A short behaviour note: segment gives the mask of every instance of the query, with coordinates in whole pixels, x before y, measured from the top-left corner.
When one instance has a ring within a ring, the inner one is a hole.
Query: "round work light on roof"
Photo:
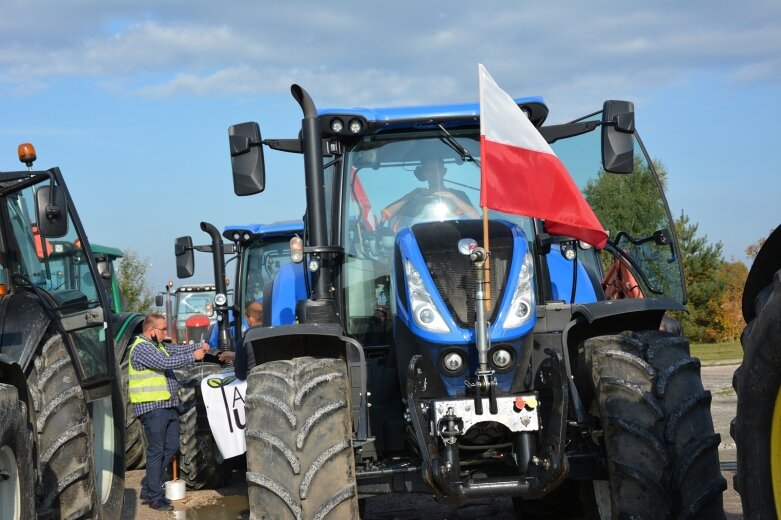
[[[342,120],[338,118],[333,118],[330,123],[331,131],[337,134],[340,133],[344,130],[344,124]]]
[[[353,134],[359,134],[363,130],[363,126],[361,121],[357,119],[352,119],[349,123],[349,131]]]

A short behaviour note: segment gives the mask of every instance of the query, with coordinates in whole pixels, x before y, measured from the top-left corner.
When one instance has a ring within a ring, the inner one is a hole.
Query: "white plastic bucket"
[[[165,482],[164,486],[165,490],[165,497],[169,500],[174,501],[183,499],[185,497],[186,489],[185,480],[173,480]]]

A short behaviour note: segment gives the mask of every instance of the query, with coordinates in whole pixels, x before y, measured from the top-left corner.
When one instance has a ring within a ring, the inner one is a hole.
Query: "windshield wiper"
[[[445,135],[439,137],[440,141],[455,151],[460,156],[462,160],[472,162],[479,167],[480,163],[472,156],[470,152],[455,139],[445,128],[441,123],[437,122],[435,123]]]

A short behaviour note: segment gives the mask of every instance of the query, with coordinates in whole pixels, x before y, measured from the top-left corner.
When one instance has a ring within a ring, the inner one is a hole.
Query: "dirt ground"
[[[138,495],[144,471],[129,471],[126,476],[125,497],[122,520],[206,519],[213,520],[241,520],[249,518],[246,495],[247,491],[243,476],[235,473],[225,487],[214,490],[188,491],[184,501],[175,503],[173,512],[157,512],[141,504]],[[507,499],[496,499],[475,501],[456,507],[439,504],[428,496],[416,495],[400,495],[371,498],[367,504],[365,518],[387,520],[417,519],[424,520],[465,520],[470,519],[510,520],[515,518],[511,501]],[[719,453],[724,475],[730,488],[724,493],[724,504],[728,520],[737,520],[743,518],[739,495],[732,488],[736,456],[734,444],[729,434],[729,425],[735,413],[737,399],[731,385],[732,374],[738,365],[702,367],[703,385],[712,392],[713,399],[711,407],[716,431],[722,436]]]

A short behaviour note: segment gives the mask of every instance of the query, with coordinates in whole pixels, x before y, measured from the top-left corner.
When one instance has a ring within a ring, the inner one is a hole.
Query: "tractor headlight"
[[[443,367],[449,372],[456,373],[461,371],[464,366],[464,359],[462,355],[458,352],[454,351],[449,351],[441,358]]]
[[[516,287],[511,301],[510,310],[503,324],[503,329],[509,329],[518,327],[524,324],[532,317],[535,304],[535,297],[532,284],[533,276],[533,261],[531,253],[527,251],[518,278]]]
[[[492,361],[495,367],[500,370],[505,369],[510,365],[513,359],[512,353],[508,350],[503,348],[498,348],[493,351],[492,356]]]
[[[433,332],[449,332],[450,330],[440,313],[437,309],[420,275],[410,261],[406,259],[405,268],[408,292],[410,299],[411,312],[416,325],[426,330]]]

